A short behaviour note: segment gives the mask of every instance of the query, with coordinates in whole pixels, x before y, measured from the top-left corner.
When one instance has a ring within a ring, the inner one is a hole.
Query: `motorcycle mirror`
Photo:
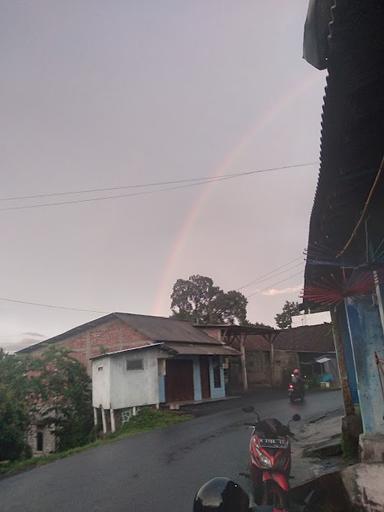
[[[249,498],[246,492],[235,482],[227,478],[217,477],[204,484],[197,493],[194,500],[193,508],[193,512],[235,512],[250,512]]]
[[[243,412],[248,413],[256,412],[255,411],[255,410],[253,406],[246,406],[248,407],[244,407],[242,408]]]
[[[298,414],[294,414],[292,418],[292,421],[297,422],[301,420],[301,416]]]

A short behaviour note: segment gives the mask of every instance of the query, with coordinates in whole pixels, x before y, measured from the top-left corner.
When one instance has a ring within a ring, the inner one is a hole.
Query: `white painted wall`
[[[105,409],[109,409],[110,405],[110,357],[104,357],[92,361],[92,397],[93,407],[97,408],[101,406]]]
[[[159,388],[158,359],[161,355],[158,350],[152,349],[129,351],[121,354],[102,358],[93,361],[93,404],[95,408],[101,405],[105,408],[119,409],[159,403]],[[127,370],[126,361],[131,360],[141,359],[143,362],[143,369],[131,370]],[[104,367],[102,371],[97,370],[101,363]],[[104,370],[108,367],[108,371]]]

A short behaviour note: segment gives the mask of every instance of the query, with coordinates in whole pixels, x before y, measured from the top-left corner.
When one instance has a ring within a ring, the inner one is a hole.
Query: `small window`
[[[214,387],[217,388],[221,388],[222,385],[221,380],[221,370],[220,359],[217,357],[216,356],[213,360],[213,369]]]
[[[129,370],[144,370],[143,359],[139,359],[129,360],[130,359],[126,360],[126,369]]]
[[[38,431],[37,433],[36,440],[36,450],[39,451],[43,451],[43,433],[42,431]]]
[[[103,365],[101,365],[103,364],[99,365],[97,369],[99,372],[102,371],[103,371]]]

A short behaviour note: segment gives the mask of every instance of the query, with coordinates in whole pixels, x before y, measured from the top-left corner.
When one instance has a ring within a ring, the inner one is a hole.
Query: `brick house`
[[[67,348],[75,358],[83,363],[94,382],[94,397],[95,419],[99,417],[99,408],[110,411],[103,419],[103,427],[116,423],[113,404],[118,402],[120,411],[127,408],[148,404],[154,405],[222,398],[226,395],[224,372],[225,359],[231,356],[240,356],[239,352],[187,322],[170,318],[122,313],[112,313],[79,326],[64,333],[20,350],[18,354],[29,354],[36,358],[51,344]],[[147,395],[138,392],[146,387]]]

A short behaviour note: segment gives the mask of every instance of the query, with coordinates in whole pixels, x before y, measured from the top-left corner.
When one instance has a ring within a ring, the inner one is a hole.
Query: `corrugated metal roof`
[[[216,345],[218,341],[200,329],[194,327],[191,323],[170,318],[135,314],[117,312],[106,315],[76,327],[63,333],[38,343],[36,343],[18,351],[18,353],[25,353],[32,352],[40,348],[45,344],[51,344],[75,335],[101,324],[116,318],[122,321],[146,337],[154,342],[162,342],[166,341],[175,342],[187,342],[208,344],[212,343]]]
[[[322,284],[330,274],[342,282],[343,278],[340,267],[357,267],[365,262],[366,235],[363,223],[348,250],[340,257],[342,251],[358,223],[378,171],[383,154],[384,116],[384,40],[383,36],[384,4],[380,1],[368,0],[357,2],[346,0],[337,0],[333,9],[328,42],[328,72],[325,101],[323,106],[319,179],[311,216],[305,282],[305,289]],[[376,200],[381,208],[384,193],[383,181],[375,192]],[[371,223],[369,233],[372,238],[372,230],[381,228]],[[382,230],[377,234],[378,240],[382,235]]]
[[[171,318],[125,313],[114,313],[115,316],[149,338],[154,341],[173,342],[188,342],[208,344],[212,343],[215,344],[218,342],[203,331],[193,326],[190,322],[178,320]]]
[[[161,343],[154,343],[154,344],[136,347],[128,348],[116,351],[111,352],[107,352],[90,357],[91,360],[98,359],[105,357],[109,357],[119,355],[123,353],[127,353],[134,352],[151,349],[160,349],[164,345]]]
[[[164,343],[164,349],[168,349],[178,355],[203,355],[207,356],[212,355],[235,356],[240,356],[240,352],[234,349],[223,344],[194,344],[172,343]]]

